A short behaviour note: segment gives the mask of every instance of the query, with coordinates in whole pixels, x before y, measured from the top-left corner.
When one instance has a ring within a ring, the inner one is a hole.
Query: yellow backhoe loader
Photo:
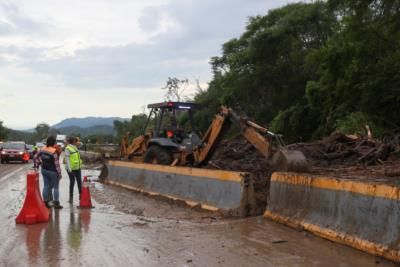
[[[305,157],[302,152],[298,151],[285,149],[281,137],[271,132],[266,128],[238,115],[231,109],[225,106],[221,106],[204,136],[201,138],[195,133],[193,125],[193,113],[199,106],[193,103],[175,102],[164,102],[147,105],[151,110],[142,134],[129,142],[129,136],[124,137],[121,143],[121,156],[123,159],[135,162],[140,162],[174,166],[189,166],[202,167],[209,161],[224,135],[224,134],[232,124],[238,127],[242,135],[263,155],[270,160],[275,169],[281,171],[286,171],[303,172],[308,170],[308,165]],[[183,112],[187,113],[192,130],[188,131],[181,129],[177,123],[177,114]],[[150,123],[154,123],[154,128],[148,131]]]

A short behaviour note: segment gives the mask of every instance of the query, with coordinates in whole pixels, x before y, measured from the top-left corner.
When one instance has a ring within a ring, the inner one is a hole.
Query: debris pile
[[[287,149],[302,151],[311,165],[311,172],[314,174],[329,174],[340,175],[340,177],[370,177],[392,177],[400,175],[400,138],[391,138],[381,141],[366,137],[342,134],[336,132],[330,136],[318,141],[307,143],[299,143],[288,145]],[[268,198],[269,184],[269,180],[274,170],[270,164],[269,160],[263,156],[248,142],[243,137],[239,137],[233,140],[223,140],[208,164],[205,168],[247,172],[251,173],[254,178],[254,188],[256,196],[257,206],[261,207],[265,207]]]
[[[216,169],[227,170],[251,173],[254,180],[254,188],[255,192],[256,206],[264,208],[267,203],[267,199],[269,191],[269,184],[272,173],[274,171],[270,164],[269,160],[263,156],[248,142],[244,138],[240,137],[233,140],[223,140],[217,149],[206,167],[210,169]],[[263,210],[259,211],[263,213]]]
[[[351,135],[347,135],[336,132],[330,136],[318,141],[310,143],[300,143],[289,145],[288,148],[302,151],[312,166],[318,166],[322,167],[326,166],[339,165],[343,166],[366,165],[384,164],[384,161],[388,160],[391,153],[395,151],[395,145],[391,142],[384,142],[365,137]]]

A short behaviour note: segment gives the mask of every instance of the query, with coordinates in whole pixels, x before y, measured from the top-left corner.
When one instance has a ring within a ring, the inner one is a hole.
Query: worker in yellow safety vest
[[[67,138],[67,146],[65,147],[66,169],[70,180],[69,193],[69,203],[72,204],[73,202],[73,194],[75,181],[76,181],[79,193],[79,198],[80,200],[82,190],[82,186],[81,169],[82,162],[79,151],[76,145],[77,141],[76,137],[71,136]]]

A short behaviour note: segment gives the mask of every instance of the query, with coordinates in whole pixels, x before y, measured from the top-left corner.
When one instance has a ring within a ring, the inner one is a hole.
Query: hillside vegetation
[[[351,133],[364,132],[365,125],[369,125],[375,135],[399,131],[400,119],[396,111],[400,102],[400,1],[375,1],[334,1],[292,4],[270,11],[267,15],[250,18],[246,30],[239,38],[233,39],[223,44],[223,54],[211,59],[213,77],[208,90],[197,95],[194,100],[206,107],[197,117],[203,128],[207,127],[219,105],[225,104],[243,112],[256,121],[269,126],[275,131],[283,133],[290,141],[303,141],[321,138],[336,130]]]
[[[222,45],[222,55],[211,58],[212,77],[207,90],[199,90],[193,100],[202,105],[203,109],[195,115],[196,123],[203,132],[209,125],[220,104],[228,105],[240,113],[245,114],[258,123],[268,126],[273,131],[284,134],[286,140],[291,142],[308,141],[322,138],[337,130],[346,133],[364,133],[367,124],[376,138],[400,132],[400,116],[396,113],[400,102],[400,1],[388,0],[343,1],[329,0],[292,4],[270,11],[265,16],[250,17],[245,32],[239,37],[228,41]],[[114,127],[118,141],[128,131],[135,135],[141,134],[146,119],[144,114],[133,115],[130,121],[114,121]],[[6,135],[0,124],[0,139]],[[176,79],[178,85],[188,79]]]

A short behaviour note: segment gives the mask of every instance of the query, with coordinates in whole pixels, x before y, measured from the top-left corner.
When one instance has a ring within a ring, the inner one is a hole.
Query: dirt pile
[[[311,173],[321,175],[331,175],[346,178],[369,179],[372,181],[376,181],[380,180],[386,183],[391,183],[395,180],[382,179],[382,177],[400,177],[400,138],[393,138],[382,141],[364,137],[347,135],[339,133],[333,133],[332,135],[321,140],[309,143],[299,143],[288,145],[287,148],[293,150],[298,150],[303,152],[311,166]],[[258,207],[265,207],[267,202],[270,178],[274,170],[270,164],[270,161],[263,156],[248,142],[243,137],[239,137],[233,140],[223,140],[220,145],[206,167],[206,168],[247,172],[251,173],[254,178],[254,186]]]
[[[270,164],[269,160],[263,156],[248,142],[242,137],[228,141],[226,140],[222,141],[220,145],[206,167],[210,169],[216,169],[227,170],[251,173],[254,180],[254,185],[255,195],[257,203],[257,207],[260,207],[260,214],[266,206],[269,189],[269,184],[272,173],[274,171]]]

